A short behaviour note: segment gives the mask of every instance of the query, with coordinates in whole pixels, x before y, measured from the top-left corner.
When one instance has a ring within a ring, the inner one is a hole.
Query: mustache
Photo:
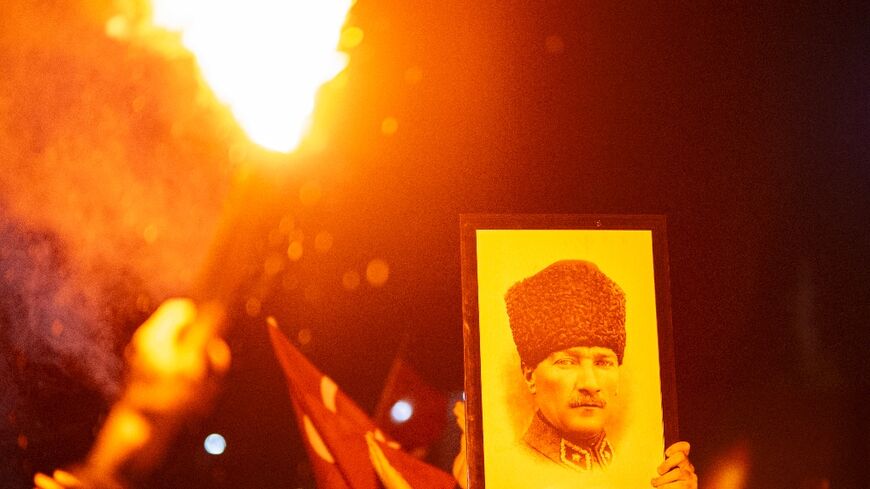
[[[603,408],[606,406],[607,402],[595,395],[583,393],[578,393],[577,395],[569,400],[569,407],[573,408],[586,407],[594,407]]]

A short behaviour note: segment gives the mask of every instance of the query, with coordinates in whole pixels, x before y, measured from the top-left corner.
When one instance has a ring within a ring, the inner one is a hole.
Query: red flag
[[[414,451],[427,450],[442,435],[446,425],[449,401],[447,395],[424,380],[418,372],[399,355],[393,362],[386,384],[376,409],[374,418],[378,425],[384,427],[385,431],[396,438],[406,449]]]
[[[369,459],[365,433],[374,432],[391,464],[414,489],[446,489],[455,487],[455,482],[450,475],[399,450],[394,442],[389,441],[367,415],[330,379],[324,375],[299,352],[273,324],[269,329],[272,345],[286,377],[300,432],[304,436],[308,453],[319,489],[380,489],[380,483]]]

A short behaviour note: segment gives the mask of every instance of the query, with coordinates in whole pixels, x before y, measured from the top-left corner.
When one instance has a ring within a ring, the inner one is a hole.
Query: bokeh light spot
[[[381,132],[386,136],[392,136],[397,132],[398,128],[398,122],[396,118],[392,117],[386,117],[381,124]]]
[[[123,39],[127,37],[129,32],[129,21],[122,15],[116,15],[108,20],[105,25],[105,32],[108,37],[116,39]]]
[[[58,337],[63,333],[64,329],[64,325],[58,320],[56,320],[52,322],[51,327],[51,335],[55,337]]]
[[[340,41],[340,47],[344,49],[351,49],[360,45],[364,38],[364,31],[360,27],[352,26],[342,30]]]
[[[342,279],[342,286],[347,290],[354,290],[360,285],[361,279],[360,275],[356,271],[348,270],[343,274]]]
[[[371,285],[376,287],[383,286],[387,281],[389,277],[389,265],[384,260],[378,259],[374,259],[369,262],[366,269],[366,279]]]
[[[556,35],[549,35],[545,40],[545,47],[548,52],[552,54],[557,54],[563,52],[565,48],[564,42],[560,36]]]
[[[292,274],[285,274],[282,280],[282,284],[283,288],[287,291],[292,291],[297,289],[300,285],[300,280],[298,275]]]
[[[316,251],[320,253],[326,253],[332,248],[334,240],[332,235],[328,231],[324,231],[317,234],[314,241],[314,246]]]
[[[306,345],[310,343],[313,337],[311,330],[307,328],[301,328],[297,334],[297,339],[300,345]]]
[[[278,230],[285,235],[289,235],[290,231],[292,231],[295,225],[295,218],[291,215],[285,215],[281,220],[278,226]]]
[[[223,372],[229,367],[232,357],[231,352],[227,344],[223,340],[213,339],[206,344],[206,352],[207,356],[210,361],[212,366],[216,371]]]
[[[414,410],[412,404],[406,400],[399,400],[391,406],[390,413],[391,419],[396,423],[403,423],[407,421],[412,417]]]
[[[217,433],[212,433],[205,438],[204,443],[204,448],[206,452],[212,455],[219,455],[223,454],[226,448],[226,442],[225,438],[221,435]]]
[[[303,246],[301,242],[294,240],[289,245],[287,253],[290,260],[294,261],[298,261],[302,257],[303,251]]]
[[[422,69],[418,66],[412,66],[405,71],[404,76],[406,83],[413,85],[418,83],[422,81],[423,77],[423,73]]]
[[[284,269],[284,257],[277,253],[273,253],[268,256],[264,263],[264,271],[267,276],[273,276],[277,274]]]
[[[245,306],[245,310],[248,315],[252,317],[255,317],[259,315],[261,311],[262,305],[261,301],[258,298],[252,297],[246,301]]]

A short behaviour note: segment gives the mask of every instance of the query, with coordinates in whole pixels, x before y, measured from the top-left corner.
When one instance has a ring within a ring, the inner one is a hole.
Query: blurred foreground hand
[[[228,346],[216,333],[222,319],[220,314],[207,309],[199,311],[190,299],[170,299],[163,303],[147,321],[135,332],[127,350],[127,361],[130,371],[130,379],[124,396],[139,409],[154,413],[179,413],[199,408],[207,400],[202,397],[204,390],[213,387],[210,382],[228,369],[230,362],[230,352]]]
[[[34,477],[34,489],[74,489],[83,488],[80,480],[71,473],[58,469],[53,472],[52,477],[42,473],[36,473]]]
[[[52,477],[37,473],[33,482],[39,489],[119,489],[127,487],[131,481],[143,480],[160,459],[182,423],[191,415],[202,412],[209,407],[217,389],[217,382],[230,365],[229,346],[217,335],[223,319],[219,311],[209,308],[199,311],[190,299],[171,299],[162,304],[149,319],[138,328],[127,348],[128,379],[122,396],[112,408],[84,464],[71,472],[56,471]]]

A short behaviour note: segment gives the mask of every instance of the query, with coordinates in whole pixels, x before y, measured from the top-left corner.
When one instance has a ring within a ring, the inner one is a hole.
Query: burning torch
[[[54,479],[38,474],[34,482],[40,487],[70,486],[122,488],[139,480],[155,466],[184,420],[208,406],[213,398],[217,378],[229,366],[230,352],[223,339],[226,311],[239,303],[242,292],[262,271],[264,231],[282,201],[278,191],[288,175],[287,166],[301,157],[289,154],[299,146],[307,130],[318,88],[345,68],[347,56],[337,51],[351,0],[313,1],[309,2],[170,0],[154,0],[146,17],[117,16],[106,24],[107,35],[141,41],[153,37],[165,42],[168,32],[195,56],[202,80],[214,96],[227,106],[250,139],[250,145],[242,149],[232,187],[214,240],[191,294],[192,299],[168,300],[137,330],[128,349],[129,378],[122,398],[114,405],[85,463],[74,471],[79,481],[60,471]]]

